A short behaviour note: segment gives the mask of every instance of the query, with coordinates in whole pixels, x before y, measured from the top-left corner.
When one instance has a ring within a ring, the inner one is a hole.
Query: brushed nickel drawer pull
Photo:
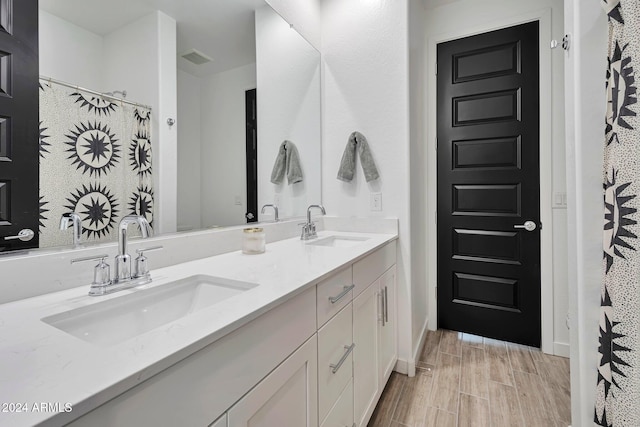
[[[388,290],[387,286],[385,286],[384,291],[384,313],[385,323],[388,323],[388,294],[387,290]]]
[[[328,298],[331,303],[334,304],[336,303],[346,295],[353,289],[355,288],[355,284],[353,284],[349,286],[344,286],[343,291],[338,295],[334,297],[329,296],[331,297]]]
[[[333,375],[334,374],[338,371],[354,348],[355,348],[355,343],[353,343],[349,346],[344,346],[344,347],[346,351],[338,362],[337,364],[330,364],[329,366],[332,370]]]

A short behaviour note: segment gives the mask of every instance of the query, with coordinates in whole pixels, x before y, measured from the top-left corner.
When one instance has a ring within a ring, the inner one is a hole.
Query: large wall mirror
[[[307,205],[321,201],[320,53],[262,0],[184,0],[180,2],[163,0],[39,0],[40,81],[40,248],[71,246],[73,240],[71,230],[60,230],[60,216],[73,211],[80,215],[83,227],[82,244],[117,240],[117,223],[122,216],[133,213],[147,216],[157,234],[239,225],[258,220],[274,220],[272,208],[262,215],[259,209],[266,204],[278,205],[280,218],[302,216]],[[284,172],[279,178],[271,176],[277,163]]]

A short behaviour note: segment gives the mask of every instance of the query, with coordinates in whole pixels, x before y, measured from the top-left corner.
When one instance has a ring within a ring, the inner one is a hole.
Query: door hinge
[[[437,77],[438,71],[438,66],[437,61],[434,65],[434,72]]]
[[[437,153],[438,149],[438,138],[436,137],[434,141],[435,143],[434,148]]]
[[[565,34],[562,39],[561,44],[556,40],[551,40],[550,48],[553,49],[558,48],[556,47],[561,46],[565,51],[569,51],[571,44],[570,36],[569,34]]]

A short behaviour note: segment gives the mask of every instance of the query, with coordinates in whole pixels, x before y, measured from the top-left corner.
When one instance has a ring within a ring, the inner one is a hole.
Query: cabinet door
[[[227,414],[225,414],[217,420],[212,424],[208,427],[227,427]]]
[[[283,426],[318,427],[317,390],[317,335],[314,335],[228,411],[228,427],[264,427]]]
[[[354,414],[353,407],[353,384],[351,380],[341,394],[326,418],[321,425],[321,427],[352,427],[353,425]]]
[[[379,393],[379,383],[378,338],[378,327],[381,299],[379,292],[379,281],[376,281],[363,291],[353,302],[353,330],[355,347],[353,351],[354,408],[354,420],[357,426],[365,426],[375,407]]]
[[[386,318],[380,324],[380,333],[379,337],[380,343],[379,347],[380,367],[380,383],[385,384],[395,366],[397,358],[397,325],[396,294],[396,267],[394,264],[380,279],[380,290],[386,301],[384,306],[382,315]]]

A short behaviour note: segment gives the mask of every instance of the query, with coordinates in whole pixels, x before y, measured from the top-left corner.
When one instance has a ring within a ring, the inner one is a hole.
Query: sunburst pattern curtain
[[[40,246],[45,247],[71,244],[72,232],[59,230],[60,216],[66,212],[77,212],[82,220],[82,241],[88,242],[117,241],[117,223],[124,216],[130,214],[144,215],[153,226],[153,190],[151,140],[151,111],[145,108],[103,99],[83,90],[66,87],[42,78],[40,87]]]
[[[608,16],[609,33],[608,66],[606,75],[607,105],[604,157],[604,272],[600,317],[599,356],[594,424],[600,426],[640,426],[640,370],[638,364],[638,346],[640,330],[640,259],[638,235],[640,192],[640,123],[638,117],[637,94],[635,72],[640,66],[640,2],[636,0],[601,0],[602,5]]]

